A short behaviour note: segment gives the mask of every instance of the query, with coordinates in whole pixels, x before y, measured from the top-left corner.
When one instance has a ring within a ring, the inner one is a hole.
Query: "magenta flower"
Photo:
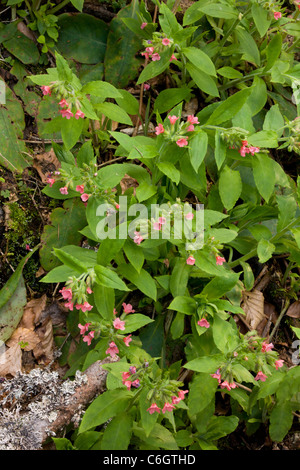
[[[152,55],[154,51],[154,47],[150,46],[151,47],[148,47],[145,49],[146,53],[150,55],[150,56]]]
[[[164,133],[164,131],[165,131],[163,126],[160,122],[156,128],[155,126],[155,134],[158,135]]]
[[[83,184],[81,185],[77,185],[76,187],[76,191],[79,192],[81,193],[79,194],[83,194],[84,192],[84,186]]]
[[[25,248],[27,251],[32,251],[32,249],[31,249],[29,244],[27,244],[26,243]]]
[[[170,114],[168,117],[169,121],[170,119],[170,124],[173,125],[174,125],[179,118],[180,117],[178,117],[174,115],[171,116]]]
[[[161,57],[160,56],[158,53],[154,53],[151,57],[152,61],[159,61]]]
[[[222,382],[220,386],[222,389],[227,388],[228,391],[232,390],[231,389],[231,388],[235,388],[235,386],[234,386],[235,384],[229,384],[228,381],[227,382],[226,380]]]
[[[186,264],[190,265],[194,265],[195,263],[195,258],[191,255],[187,258],[186,263]]]
[[[68,188],[66,187],[61,187],[59,190],[62,195],[67,195],[68,193]]]
[[[224,257],[218,256],[216,256],[216,263],[217,265],[221,265],[226,261]]]
[[[158,407],[156,403],[154,403],[146,410],[150,413],[148,414],[152,414],[156,412],[159,413],[160,413],[161,409]]]
[[[71,311],[73,311],[74,306],[73,302],[70,301],[66,303],[63,305]]]
[[[162,410],[162,412],[163,414],[168,411],[170,412],[176,407],[170,403],[166,402]]]
[[[48,177],[47,179],[47,183],[48,183],[51,188],[52,186],[55,182],[55,179],[53,178]]]
[[[280,19],[282,15],[281,12],[274,12],[274,19],[276,20]]]
[[[85,334],[88,330],[90,325],[91,325],[91,323],[87,323],[84,325],[78,324],[78,328],[80,329],[80,333],[81,335]]]
[[[93,292],[89,286],[88,286],[86,290],[87,294],[92,294]]]
[[[121,321],[120,318],[116,318],[113,322],[114,328],[120,330],[125,330],[125,321]]]
[[[71,300],[72,298],[72,290],[71,288],[63,287],[59,292],[61,293],[64,300]]]
[[[171,56],[170,61],[176,60],[177,61],[178,60],[174,54],[174,52]]]
[[[51,87],[49,86],[41,86],[41,88],[44,96],[45,95],[49,95],[50,97],[51,93]]]
[[[144,51],[145,52],[141,52],[141,55],[145,57],[146,60],[150,59],[149,58],[149,54],[148,53]]]
[[[176,143],[179,147],[183,147],[188,145],[188,140],[185,138],[181,138],[177,140]]]
[[[109,348],[106,350],[106,354],[108,354],[112,357],[116,356],[119,352],[119,350],[115,343],[113,341],[109,344]]]
[[[220,369],[216,369],[218,370],[213,374],[210,374],[212,378],[216,378],[217,379],[219,384],[221,383],[221,378]]]
[[[122,304],[123,310],[123,312],[127,314],[132,313],[136,312],[135,311],[132,307],[132,306],[133,305],[124,303]]]
[[[188,394],[188,390],[179,390],[178,393],[178,398],[179,396],[180,400],[184,400],[184,397],[187,392]]]
[[[85,117],[84,113],[80,110],[77,110],[75,114],[75,119],[83,118]]]
[[[68,119],[69,119],[74,116],[73,115],[73,114],[69,108],[65,109],[61,109],[60,112],[63,118],[66,117]]]
[[[277,371],[278,369],[279,368],[283,367],[284,361],[285,360],[282,360],[278,359],[277,361],[276,359],[275,366]]]
[[[130,372],[123,372],[122,375],[122,384],[126,384],[125,383],[131,375]]]
[[[82,306],[81,304],[81,308],[82,312],[84,312],[92,310],[93,306],[91,306],[86,300]]]
[[[265,340],[262,344],[262,347],[261,352],[266,352],[271,351],[274,347],[275,346],[271,343],[266,343]]]
[[[171,44],[171,43],[170,39],[166,38],[165,37],[162,41],[162,44],[165,46],[167,46]]]
[[[147,25],[148,23],[147,22],[143,22],[140,27],[142,29],[144,29]]]
[[[193,132],[195,130],[194,125],[190,124],[192,125],[188,125],[190,126],[185,130],[188,132]]]
[[[187,120],[190,124],[199,124],[198,117],[196,117],[193,115],[188,115]]]
[[[210,327],[210,323],[204,318],[203,318],[196,323],[201,327],[209,328]]]
[[[87,334],[89,335],[84,336],[83,339],[84,342],[87,342],[88,346],[90,346],[91,342],[94,337],[94,331],[91,331]]]
[[[129,390],[130,391],[132,383],[132,382],[128,380],[124,382],[125,387],[126,385],[127,390]]]
[[[144,85],[144,91],[148,91],[150,88],[150,84],[146,83]]]
[[[136,367],[134,366],[130,366],[129,370],[130,374],[135,374],[136,372]]]
[[[67,107],[68,109],[69,105],[68,102],[63,98],[59,103],[59,104],[62,108]]]
[[[261,380],[263,382],[265,382],[267,378],[268,377],[264,374],[263,373],[262,371],[259,371],[256,376],[255,379],[256,381]]]
[[[132,340],[131,336],[132,336],[131,334],[129,335],[123,339],[123,341],[128,348],[129,346],[129,344]]]

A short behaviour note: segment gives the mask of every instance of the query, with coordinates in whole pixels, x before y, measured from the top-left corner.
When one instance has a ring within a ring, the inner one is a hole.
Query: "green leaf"
[[[156,301],[157,293],[156,283],[150,274],[146,270],[142,268],[139,272],[134,269],[134,267],[128,264],[119,265],[118,270],[123,277],[128,280],[138,288],[142,292],[147,296]]]
[[[110,119],[117,122],[131,126],[132,126],[132,122],[131,119],[124,109],[123,109],[119,106],[113,103],[107,102],[106,102],[99,104],[95,105],[95,109],[100,113],[104,114],[106,116]]]
[[[230,322],[222,319],[218,316],[214,315],[214,319],[212,332],[214,341],[217,347],[222,353],[226,354],[228,353],[237,347],[239,343],[239,339],[238,334],[236,328],[234,328]]]
[[[192,360],[186,363],[184,366],[186,369],[198,372],[209,373],[214,373],[218,368],[222,359],[222,355],[216,355],[212,356],[203,356]]]
[[[168,309],[174,310],[180,312],[190,315],[196,313],[197,305],[197,303],[193,298],[185,296],[178,296],[173,299],[173,300],[169,306]]]
[[[272,256],[272,255],[276,248],[274,244],[265,239],[261,239],[258,244],[257,249],[257,253],[259,260],[260,263],[264,263],[269,260]]]
[[[179,184],[180,180],[180,171],[176,168],[174,164],[170,162],[159,162],[158,161],[157,166],[162,173],[164,174],[172,181],[177,185]]]
[[[170,282],[170,289],[173,297],[182,296],[185,294],[189,276],[190,268],[191,267],[186,264],[186,260],[181,258],[177,258],[171,275]]]
[[[294,196],[290,194],[291,195],[277,195],[276,197],[277,205],[278,203],[279,214],[277,226],[277,233],[285,229],[287,225],[289,225],[291,221],[295,219],[297,208],[297,203]]]
[[[266,114],[265,119],[263,125],[263,130],[272,130],[277,132],[278,137],[281,137],[283,131],[283,127],[285,123],[278,104],[275,104],[270,108]]]
[[[83,13],[75,15],[69,15],[69,13],[64,13],[58,17],[59,35],[56,45],[61,54],[67,59],[72,59],[82,64],[97,64],[104,61],[104,57],[106,49],[106,45],[108,33],[108,25],[103,21],[91,15]],[[83,0],[77,0],[81,2]]]
[[[190,75],[192,79],[196,84],[199,88],[201,90],[208,94],[208,95],[216,97],[219,97],[219,92],[215,82],[212,77],[201,70],[200,70],[192,63],[187,61],[186,68]]]
[[[132,417],[127,413],[123,412],[114,417],[108,425],[104,431],[101,443],[101,450],[108,450],[112,451],[119,450],[127,450],[130,443],[132,428]]]
[[[137,99],[130,93],[126,90],[119,89],[118,92],[121,96],[120,97],[116,97],[115,99],[118,105],[123,109],[130,115],[137,115],[139,112],[139,103]]]
[[[205,157],[207,151],[208,141],[208,137],[206,132],[200,130],[190,139],[188,148],[190,159],[191,164],[195,171],[198,172],[199,168],[203,161]]]
[[[279,57],[281,53],[282,49],[282,36],[280,32],[277,33],[277,34],[273,36],[267,47],[266,52],[267,61],[265,66],[264,71],[265,72],[271,69]]]
[[[206,441],[215,441],[229,434],[233,433],[236,429],[239,423],[239,418],[236,416],[213,416],[210,420],[209,424],[206,430],[205,437]]]
[[[22,172],[26,167],[30,166],[31,162],[28,157],[25,153],[27,149],[23,141],[18,138],[17,130],[12,122],[12,118],[4,107],[4,104],[0,108],[0,164],[9,170],[13,172]]]
[[[207,5],[200,5],[198,9],[207,15],[217,18],[232,19],[236,19],[238,15],[239,11],[234,8],[226,4],[214,3],[210,3]]]
[[[122,95],[120,91],[116,87],[109,83],[101,80],[97,80],[89,82],[82,88],[82,92],[86,94],[90,94],[104,99],[109,98],[122,99]]]
[[[129,400],[132,399],[132,393],[126,390],[120,389],[106,391],[97,397],[91,404],[87,409],[84,415],[78,432],[81,433],[100,425],[104,423],[111,418],[118,415],[124,411],[128,405]]]
[[[249,144],[253,146],[264,148],[277,148],[278,146],[278,139],[277,134],[275,131],[269,130],[263,130],[252,135],[247,138]]]
[[[170,110],[179,103],[190,98],[191,94],[190,88],[184,86],[180,88],[171,88],[163,90],[159,93],[155,101],[154,106],[154,112],[157,112],[161,114],[166,112]]]
[[[228,66],[224,66],[217,70],[217,73],[226,78],[233,79],[238,78],[242,78],[243,76],[241,72],[233,68]]]
[[[233,208],[240,196],[242,191],[242,182],[240,174],[238,170],[233,170],[227,166],[225,166],[221,173],[219,180],[219,191],[220,197],[225,208],[229,210]]]
[[[216,70],[214,64],[207,54],[202,51],[202,50],[195,47],[187,47],[182,49],[182,52],[194,66],[206,74],[217,77],[216,76]]]
[[[206,408],[208,406],[215,395],[218,386],[218,382],[209,375],[205,373],[198,373],[195,377],[190,386],[188,397],[189,416],[191,417],[196,415]]]
[[[113,320],[113,313],[115,302],[115,293],[113,288],[109,288],[105,286],[95,283],[93,286],[93,295],[95,306],[100,315],[107,320]]]
[[[37,64],[39,60],[40,56],[37,46],[34,41],[26,36],[18,30],[17,34],[13,37],[4,42],[3,45],[9,52],[24,64]]]
[[[201,296],[207,296],[208,299],[217,299],[221,297],[228,292],[235,286],[238,281],[239,277],[239,273],[228,273],[227,277],[219,277],[217,276],[210,281],[204,288],[201,293]]]
[[[114,239],[106,238],[101,242],[97,253],[97,263],[106,266],[110,263],[112,259],[114,259],[115,255],[120,252],[125,242],[125,239],[119,238],[118,237]]]
[[[74,147],[75,144],[79,141],[81,134],[83,130],[84,124],[85,119],[76,119],[74,116],[69,119],[63,118],[61,116],[60,123],[60,128],[63,141],[66,149],[69,150]]]
[[[126,317],[125,328],[125,330],[121,333],[126,334],[131,333],[143,327],[148,324],[153,322],[154,320],[144,315],[140,314],[131,314]]]
[[[218,126],[218,125],[227,121],[233,118],[243,106],[249,96],[251,92],[251,88],[247,88],[236,93],[220,103],[220,104],[214,111],[211,115],[206,124],[210,124]]]
[[[117,273],[108,268],[105,267],[100,265],[96,265],[94,269],[95,269],[96,277],[96,282],[105,287],[116,289],[123,291],[128,291],[130,290],[122,280],[117,274]]]
[[[171,50],[169,47],[168,49],[160,54],[161,59],[158,61],[152,61],[144,68],[139,77],[137,83],[137,85],[139,85],[161,74],[168,68],[170,64]]]
[[[128,238],[128,241],[127,239],[123,248],[126,256],[128,260],[136,270],[139,273],[142,268],[145,260],[143,251],[141,247],[130,240]]]
[[[84,0],[71,0],[71,2],[76,9],[80,11],[82,11]]]
[[[269,28],[271,23],[271,19],[269,19],[269,14],[268,10],[264,8],[260,5],[256,3],[253,3],[251,9],[252,14],[255,24],[256,27],[260,35],[260,37],[263,37],[266,33]]]
[[[270,158],[266,155],[262,153],[252,156],[253,174],[256,186],[261,196],[268,202],[273,192],[275,184],[275,174],[272,162]]]
[[[150,414],[147,410],[150,406],[150,404],[147,398],[147,396],[150,391],[150,389],[146,386],[145,386],[141,393],[139,400],[139,404],[141,417],[141,424],[145,433],[145,436],[148,437],[152,430],[158,418],[158,413],[156,413]]]
[[[215,159],[217,166],[217,167],[219,171],[224,162],[226,158],[226,149],[227,149],[226,145],[224,141],[221,137],[220,135],[220,131],[216,131],[215,136]]]
[[[0,344],[1,346],[1,341],[6,342],[11,336],[14,331],[17,327],[23,315],[25,305],[27,300],[26,297],[26,289],[24,281],[22,274],[18,270],[18,275],[8,281],[5,285],[0,292],[0,297],[2,306],[0,308]],[[3,304],[3,298],[7,298],[9,296],[8,300]],[[1,294],[4,290],[4,296],[1,298]],[[14,285],[17,280],[17,286]]]
[[[276,442],[282,442],[284,438],[290,429],[293,423],[292,404],[288,401],[283,402],[278,402],[274,407],[271,413],[270,418],[270,422],[269,431],[271,439]]]
[[[64,251],[64,249],[53,248],[54,253],[57,258],[63,263],[67,266],[81,274],[84,272],[87,272],[87,268],[86,264],[81,262],[80,260],[68,253]]]
[[[260,55],[258,47],[256,43],[251,34],[241,27],[236,27],[235,33],[237,37],[240,44],[239,51],[243,54],[242,57],[245,61],[252,63],[257,66],[260,66]]]

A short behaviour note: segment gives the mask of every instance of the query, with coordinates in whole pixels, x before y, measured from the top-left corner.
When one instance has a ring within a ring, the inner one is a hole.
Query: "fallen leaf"
[[[47,296],[44,294],[41,298],[35,299],[30,300],[25,306],[23,316],[18,326],[29,329],[34,330],[40,321],[43,312],[46,306]]]
[[[246,314],[246,322],[250,325],[252,329],[256,330],[261,321],[265,318],[264,309],[264,297],[262,292],[255,290],[251,292],[243,291],[243,298],[241,306]]]
[[[60,163],[55,154],[53,149],[52,149],[48,152],[47,152],[40,154],[36,154],[34,157],[33,167],[36,169],[43,183],[47,184],[47,179],[50,173],[50,172],[54,172],[54,171],[59,169],[60,165]]]
[[[53,351],[54,347],[53,332],[52,322],[49,316],[42,324],[42,325],[35,330],[40,340],[36,347],[33,349],[33,353],[36,359],[41,360],[45,362],[50,362],[53,358]]]
[[[33,331],[32,330],[27,328],[19,327],[14,332],[11,337],[6,343],[6,345],[10,347],[10,348],[16,346],[14,345],[19,344],[25,351],[29,351],[33,349],[37,346],[40,341],[40,339],[38,335]]]
[[[22,372],[22,353],[20,345],[16,344],[10,348],[6,348],[3,344],[0,349],[0,376],[12,375],[13,376],[17,375],[20,372]]]
[[[295,302],[291,304],[287,311],[286,315],[293,318],[300,318],[300,301],[295,301]]]

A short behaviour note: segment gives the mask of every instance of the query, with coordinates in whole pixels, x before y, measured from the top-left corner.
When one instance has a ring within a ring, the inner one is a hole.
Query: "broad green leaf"
[[[134,313],[127,316],[125,322],[125,330],[121,333],[126,334],[131,333],[143,327],[148,324],[153,322],[154,320],[144,315],[140,314],[134,314]]]
[[[263,125],[263,130],[272,130],[277,132],[278,137],[281,137],[283,130],[284,123],[284,119],[280,111],[278,104],[275,104],[270,108],[266,114]]]
[[[83,6],[84,2],[84,0],[71,0],[71,2],[76,9],[80,11],[82,11]]]
[[[235,286],[238,281],[239,277],[239,273],[230,273],[225,277],[219,277],[217,276],[210,281],[204,288],[201,293],[201,296],[207,296],[208,299],[217,299],[221,297],[228,292]]]
[[[208,137],[206,132],[200,130],[190,139],[189,144],[189,148],[188,148],[190,159],[191,164],[195,171],[197,172],[205,157],[207,151],[208,141]]]
[[[194,66],[206,74],[214,76],[216,76],[216,70],[214,64],[207,54],[205,54],[202,50],[195,47],[187,47],[182,49],[182,52]]]
[[[233,68],[228,66],[224,66],[217,70],[217,73],[223,77],[231,79],[242,78],[243,76],[241,72]]]
[[[266,155],[262,153],[252,156],[253,174],[256,186],[261,196],[268,202],[273,192],[275,184],[275,175],[271,159]]]
[[[96,277],[96,282],[105,287],[116,289],[123,291],[128,291],[130,290],[122,280],[117,274],[116,272],[111,269],[105,267],[100,265],[96,265],[94,269],[95,269]]]
[[[147,445],[147,448],[156,449],[174,450],[178,450],[178,447],[172,433],[164,426],[160,424],[155,423],[149,435],[146,435],[144,429],[136,426],[133,429],[134,434],[143,442]]]
[[[107,102],[106,102],[99,104],[95,105],[95,108],[98,112],[103,114],[113,121],[114,121],[131,126],[132,126],[132,122],[130,117],[129,116],[126,111],[119,106],[113,103]]]
[[[222,319],[217,315],[214,316],[213,327],[212,332],[214,341],[217,347],[221,352],[225,354],[231,351],[237,347],[239,343],[239,339],[238,334],[236,328],[234,328],[230,322]]]
[[[126,90],[119,89],[118,92],[121,96],[119,97],[115,97],[115,99],[118,105],[123,109],[130,115],[137,115],[139,112],[139,103],[137,99],[130,93]]]
[[[236,429],[239,423],[239,418],[236,416],[213,416],[210,421],[205,434],[206,441],[215,441],[222,438],[229,434],[233,433]]]
[[[214,80],[211,76],[200,70],[192,63],[187,61],[186,68],[190,75],[192,79],[200,89],[210,96],[219,97],[219,93],[218,89]]]
[[[159,61],[152,61],[144,68],[139,77],[137,83],[137,85],[139,85],[163,73],[169,66],[170,65],[171,49],[168,48],[168,49],[160,54],[161,58]]]
[[[183,313],[190,315],[196,313],[197,305],[197,303],[193,298],[185,296],[178,296],[173,299],[173,300],[169,306],[168,309],[174,310]]]
[[[31,162],[30,158],[26,155],[27,151],[26,147],[23,141],[19,139],[18,135],[17,130],[12,122],[12,119],[4,105],[0,107],[0,164],[9,170],[13,172],[22,172],[26,167],[30,166]]]
[[[81,274],[84,272],[87,272],[87,267],[85,263],[83,263],[78,259],[74,256],[64,251],[64,249],[59,249],[54,247],[53,250],[55,255],[61,262],[69,267],[74,270],[75,270]]]
[[[132,417],[127,413],[123,412],[114,417],[108,425],[104,431],[101,443],[101,450],[108,450],[112,451],[119,450],[127,450],[130,443],[132,427]]]
[[[279,214],[277,226],[277,232],[281,231],[295,219],[297,208],[297,203],[294,196],[291,194],[289,195],[277,195],[276,197],[277,205],[278,203]]]
[[[147,296],[156,301],[157,293],[156,283],[150,274],[146,270],[142,268],[139,272],[134,269],[134,267],[128,264],[119,265],[118,270],[123,277],[128,280],[133,284],[142,292]]]
[[[178,22],[176,16],[163,2],[159,6],[160,17],[159,19],[161,27],[163,31],[168,37],[172,37],[175,34],[182,29],[182,27]]]
[[[216,131],[215,136],[215,160],[219,171],[226,158],[226,151],[227,147],[224,141],[221,137],[219,131]]]
[[[206,124],[210,124],[218,126],[218,125],[223,123],[233,118],[242,107],[251,93],[251,88],[247,88],[236,93],[220,103],[220,104],[213,112],[208,120]]]
[[[145,258],[144,255],[142,248],[131,240],[127,239],[123,248],[126,256],[128,260],[136,270],[137,272],[141,272],[140,271],[143,266]]]
[[[282,36],[280,32],[277,33],[277,34],[273,36],[267,47],[266,52],[267,62],[264,70],[265,72],[271,69],[277,60],[280,56],[282,49]]]
[[[171,275],[170,282],[170,289],[173,297],[180,296],[184,295],[186,290],[187,285],[189,276],[190,268],[191,267],[186,264],[186,260],[181,258],[177,258]]]
[[[179,184],[180,178],[180,171],[176,168],[174,164],[170,162],[159,162],[158,161],[157,166],[162,173],[164,174],[172,181],[177,185]]]
[[[141,424],[144,430],[146,437],[149,436],[149,435],[153,428],[158,418],[158,413],[156,413],[150,414],[147,410],[150,406],[150,404],[148,400],[147,401],[147,396],[150,391],[150,390],[146,385],[140,395],[139,403],[141,418]]]
[[[8,300],[0,307],[0,345],[2,344],[1,341],[6,342],[11,336],[14,331],[17,327],[23,315],[25,305],[27,300],[26,297],[26,289],[24,281],[22,274],[19,271],[17,276],[9,283],[9,286],[5,285],[0,292],[1,305],[3,302],[3,297],[7,298],[9,294]],[[4,295],[1,299],[1,293],[4,289]],[[15,278],[17,282],[17,284],[15,288]],[[1,359],[1,353],[0,356]]]
[[[284,375],[278,371],[280,373],[273,372],[271,376],[264,382],[260,384],[260,387],[257,395],[257,399],[264,398],[275,394],[281,383],[284,379]]]
[[[247,138],[248,142],[250,145],[262,148],[277,148],[278,146],[278,139],[277,134],[275,131],[269,130],[263,130],[252,135]]]
[[[132,399],[132,393],[126,390],[120,389],[106,391],[97,397],[89,406],[86,411],[84,415],[78,432],[81,433],[100,425],[104,423],[111,418],[118,415],[124,411],[128,405],[129,400]]]
[[[189,410],[188,412],[190,417],[194,416],[201,412],[205,407],[207,407],[215,395],[218,385],[218,381],[206,373],[198,373],[194,378],[190,386],[188,397],[188,402]]]
[[[221,3],[223,4],[217,3],[210,3],[207,5],[199,5],[199,10],[206,14],[207,15],[217,18],[232,19],[236,19],[238,15],[239,11],[234,8],[228,5]]]
[[[198,372],[209,373],[214,373],[218,368],[222,359],[222,355],[216,355],[212,356],[205,356],[194,359],[188,362],[184,365],[184,368]]]
[[[155,101],[154,106],[154,111],[161,114],[170,110],[175,106],[182,101],[187,100],[191,96],[191,92],[190,88],[184,86],[180,88],[171,88],[163,90],[159,93]]]
[[[265,239],[261,239],[258,244],[257,247],[257,253],[259,260],[260,263],[264,263],[269,260],[272,256],[272,255],[276,248],[274,244]]]
[[[105,238],[100,244],[97,254],[97,263],[106,266],[114,259],[115,255],[121,251],[125,242],[125,239],[119,238],[118,239],[118,235],[115,239]]]
[[[93,288],[93,297],[96,308],[100,315],[107,320],[113,319],[113,314],[115,303],[115,293],[113,288],[109,288],[105,286],[101,285],[97,283],[94,283]]]
[[[61,133],[65,148],[69,150],[74,147],[74,146],[79,140],[84,127],[84,123],[85,119],[80,119],[82,118],[76,119],[74,116],[69,119],[63,118],[61,116],[60,123],[60,127]]]
[[[284,438],[290,429],[292,425],[293,421],[292,406],[288,400],[284,402],[280,402],[276,403],[270,415],[270,422],[269,431],[271,439],[276,442],[282,442]]]
[[[251,9],[252,14],[255,24],[256,27],[260,35],[260,37],[263,37],[266,33],[269,28],[271,23],[271,19],[269,17],[268,10],[263,8],[262,6],[257,3],[253,3]]]
[[[232,209],[239,198],[241,194],[242,190],[242,182],[240,174],[238,170],[233,170],[227,166],[225,166],[221,173],[219,180],[219,191],[220,197],[225,208],[228,210]]]
[[[82,93],[93,95],[104,99],[109,98],[122,99],[122,95],[120,91],[116,87],[109,83],[101,80],[97,80],[87,83],[82,89]]]
[[[242,58],[248,62],[252,63],[257,66],[260,66],[260,55],[258,47],[256,43],[251,34],[241,27],[236,27],[235,33],[237,37],[240,44],[239,51],[243,54]]]

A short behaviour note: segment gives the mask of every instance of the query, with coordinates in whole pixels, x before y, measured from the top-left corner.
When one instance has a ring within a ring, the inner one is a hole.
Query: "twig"
[[[290,304],[290,299],[286,299],[285,304],[280,314],[272,331],[269,337],[269,342],[271,339],[274,335],[278,327]]]

